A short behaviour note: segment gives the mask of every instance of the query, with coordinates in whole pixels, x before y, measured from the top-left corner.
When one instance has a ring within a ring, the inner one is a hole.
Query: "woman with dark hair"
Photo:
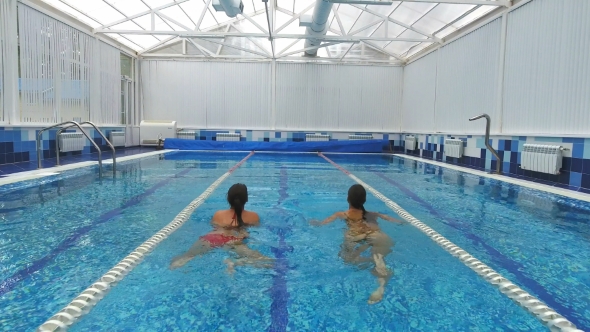
[[[391,248],[394,244],[391,238],[381,231],[377,222],[378,218],[397,223],[402,224],[403,222],[384,214],[366,211],[364,207],[366,200],[366,191],[364,187],[358,183],[349,188],[347,200],[349,204],[349,210],[342,212],[336,212],[322,222],[311,222],[316,225],[324,225],[332,222],[337,219],[344,219],[348,228],[345,233],[344,241],[340,253],[340,257],[347,263],[362,267],[368,263],[374,263],[375,266],[372,272],[377,278],[379,283],[378,287],[370,296],[368,303],[371,304],[381,301],[384,293],[384,288],[393,273],[386,265],[384,260],[385,256],[392,252]],[[361,257],[362,252],[370,248],[371,250],[371,258]]]
[[[243,184],[238,183],[231,186],[227,194],[227,200],[230,205],[230,209],[216,211],[211,222],[214,228],[211,232],[199,238],[186,253],[173,259],[170,268],[173,269],[183,266],[194,257],[202,255],[216,248],[223,248],[237,254],[238,258],[234,260],[226,259],[225,262],[228,266],[228,272],[233,273],[234,265],[240,265],[249,264],[266,267],[271,259],[263,255],[259,252],[248,247],[244,241],[249,235],[245,228],[249,226],[259,226],[259,217],[257,213],[245,210],[244,207],[248,200],[248,196],[247,187]]]

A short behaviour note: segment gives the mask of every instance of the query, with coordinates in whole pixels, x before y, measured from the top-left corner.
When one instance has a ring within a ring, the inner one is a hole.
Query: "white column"
[[[93,53],[91,57],[90,74],[90,119],[98,125],[102,125],[101,104],[101,87],[100,83],[101,79],[101,59],[100,42],[97,38],[92,39],[92,45]]]
[[[507,23],[508,17],[506,11],[502,16],[501,38],[500,47],[499,58],[500,56],[499,63],[498,83],[497,96],[497,105],[496,103],[499,125],[499,132],[502,133],[503,131],[503,112],[504,82],[505,65],[506,47]]]
[[[271,63],[271,96],[270,100],[271,104],[271,129],[274,130],[276,129],[276,59],[273,59]]]
[[[2,54],[3,58],[2,65],[3,78],[4,100],[4,112],[5,122],[12,124],[16,124],[20,123],[19,107],[18,72],[18,51],[17,28],[17,0],[2,0],[0,3],[0,23],[3,43]]]

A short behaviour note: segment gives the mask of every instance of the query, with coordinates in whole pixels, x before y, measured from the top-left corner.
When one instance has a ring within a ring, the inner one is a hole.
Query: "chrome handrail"
[[[81,125],[87,124],[93,127],[107,143],[111,149],[112,150],[113,168],[113,173],[117,172],[116,171],[116,154],[114,146],[112,144],[105,136],[95,124],[89,121],[78,123]],[[62,128],[58,130],[57,134],[57,137],[65,130],[69,128],[76,126],[74,125],[70,125]],[[58,152],[59,150],[59,139],[56,140],[56,146]],[[60,161],[59,156],[59,152],[57,155],[57,161],[56,165],[59,165]]]
[[[89,136],[77,122],[73,121],[67,121],[55,125],[44,128],[40,130],[37,136],[37,151],[38,169],[42,169],[41,154],[41,147],[40,145],[42,133],[50,129],[56,128],[67,124],[71,124],[71,126],[75,126],[79,128],[82,133],[86,136],[95,147],[98,151],[99,177],[102,177],[102,160],[101,151],[97,144]],[[56,135],[56,144],[58,144],[57,141],[59,139]],[[55,152],[59,155],[59,150]]]
[[[496,174],[501,174],[502,159],[501,159],[496,151],[489,143],[490,128],[491,122],[489,115],[485,114],[485,113],[478,116],[470,118],[469,121],[472,121],[477,120],[481,118],[485,118],[486,120],[485,146],[487,147],[497,159],[496,172]]]

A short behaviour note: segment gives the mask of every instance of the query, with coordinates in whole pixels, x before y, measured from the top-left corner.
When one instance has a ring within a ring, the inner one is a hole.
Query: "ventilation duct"
[[[239,14],[242,14],[244,6],[242,0],[213,0],[212,3],[213,8],[218,12],[221,11],[225,12],[228,17],[235,17]]]
[[[317,0],[315,5],[311,23],[306,30],[306,34],[310,36],[314,36],[323,37],[326,33],[328,29],[327,23],[329,16],[333,3],[325,0]],[[309,38],[305,42],[305,48],[316,46],[320,45],[323,39]],[[306,54],[312,56],[317,56],[317,48],[315,48],[305,51]]]

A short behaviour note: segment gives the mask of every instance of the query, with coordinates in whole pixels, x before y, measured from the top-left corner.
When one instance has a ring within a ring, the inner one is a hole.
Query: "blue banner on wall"
[[[380,153],[388,147],[389,142],[386,140],[352,140],[338,141],[316,142],[263,142],[241,141],[238,142],[226,141],[190,140],[176,139],[166,139],[164,145],[164,149],[195,150],[241,151],[273,151],[296,152],[331,152],[354,153]]]

